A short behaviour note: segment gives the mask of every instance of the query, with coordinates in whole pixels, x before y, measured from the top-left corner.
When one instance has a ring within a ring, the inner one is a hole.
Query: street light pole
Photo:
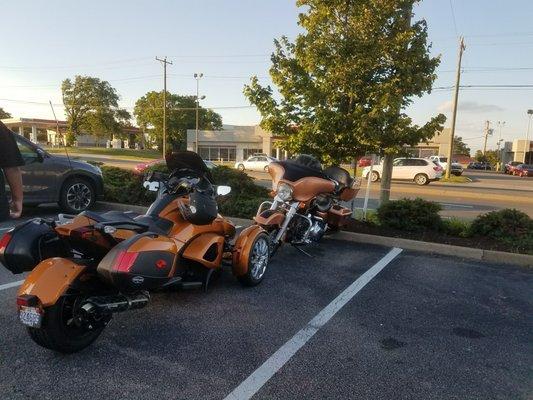
[[[167,156],[166,155],[166,145],[167,129],[166,125],[167,119],[167,102],[166,97],[167,91],[166,86],[167,80],[167,76],[166,69],[168,64],[172,65],[173,63],[171,61],[167,61],[167,58],[161,59],[156,56],[156,60],[161,62],[163,66],[164,71],[163,78],[164,83],[163,102],[163,144],[162,142],[163,157]]]
[[[203,77],[203,73],[196,73],[195,72],[194,77],[196,80],[196,119],[195,140],[195,150],[197,154],[199,149],[198,143],[199,139],[199,99],[200,101],[199,92],[199,82],[202,77]],[[206,97],[202,96],[202,99]]]
[[[529,119],[528,118],[528,123],[526,139],[527,149],[525,149],[524,156],[524,164],[526,161],[526,153],[529,152],[528,163],[529,164],[531,164],[531,156],[529,139],[530,131],[531,121],[533,114],[533,109],[529,109],[527,112]]]
[[[502,137],[502,130],[506,123],[505,121],[499,121],[497,122],[499,129],[499,138],[497,143],[498,153],[498,162],[499,164],[498,169],[501,170],[501,166],[503,157],[502,158],[503,147],[500,151],[500,147],[503,140]]]

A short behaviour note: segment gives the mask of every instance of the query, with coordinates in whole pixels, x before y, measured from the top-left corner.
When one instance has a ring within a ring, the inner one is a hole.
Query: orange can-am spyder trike
[[[223,264],[231,265],[233,273],[244,286],[255,286],[263,280],[269,261],[269,238],[264,229],[257,225],[246,228],[237,235],[235,225],[218,214],[215,196],[229,193],[230,187],[212,185],[209,171],[201,158],[194,152],[177,152],[166,157],[169,175],[156,172],[149,174],[144,184],[149,190],[157,191],[157,198],[145,214],[136,216],[127,212],[109,212],[101,214],[87,211],[75,216],[59,216],[58,222],[35,219],[22,224],[5,234],[0,241],[0,261],[14,273],[31,271],[18,292],[17,303],[20,321],[25,325],[31,338],[39,345],[63,353],[77,352],[91,344],[102,332],[115,313],[145,307],[149,301],[149,292],[170,287],[207,287],[212,274],[221,270]]]

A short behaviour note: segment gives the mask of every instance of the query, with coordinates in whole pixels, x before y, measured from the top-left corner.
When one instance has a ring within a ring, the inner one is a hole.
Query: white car
[[[393,162],[392,179],[405,180],[413,180],[419,185],[426,185],[430,182],[442,178],[443,168],[430,160],[421,158],[396,158]],[[377,165],[373,167],[372,175],[370,176],[371,182],[375,182],[382,178],[382,165]],[[370,172],[370,167],[364,167],[362,175],[368,180]]]
[[[447,157],[441,156],[431,156],[430,155],[429,160],[438,162],[442,167],[444,171],[446,171],[448,164],[447,159],[448,161]]]
[[[268,172],[268,166],[272,161],[277,161],[275,158],[262,155],[253,155],[246,160],[235,163],[235,168],[241,171],[249,170],[254,171],[263,171]]]

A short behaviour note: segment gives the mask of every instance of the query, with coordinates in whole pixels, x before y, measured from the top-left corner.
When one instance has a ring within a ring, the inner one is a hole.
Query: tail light
[[[16,302],[18,306],[33,307],[37,307],[39,304],[39,300],[37,296],[33,295],[29,295],[25,294],[27,295],[22,295],[18,296]]]
[[[131,268],[135,262],[136,259],[139,253],[134,252],[120,251],[116,258],[114,266],[114,270],[120,272],[130,272]]]
[[[437,172],[442,170],[442,168],[438,166],[435,166],[433,167],[434,171],[438,171]]]
[[[9,232],[7,232],[1,237],[0,242],[0,254],[3,254],[12,238],[12,234]]]

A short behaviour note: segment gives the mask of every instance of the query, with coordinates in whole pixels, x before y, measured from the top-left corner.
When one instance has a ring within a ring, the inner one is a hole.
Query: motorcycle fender
[[[261,214],[254,216],[254,220],[258,225],[265,226],[281,226],[285,218],[285,214],[277,211],[273,212],[270,210],[265,210]]]
[[[252,246],[256,237],[265,231],[260,225],[253,225],[246,228],[241,232],[236,241],[233,252],[233,256],[232,271],[235,276],[241,276],[247,273],[249,264],[249,257]]]
[[[208,268],[218,268],[221,264],[223,253],[224,237],[218,234],[212,233],[205,233],[197,237],[190,242],[182,254],[182,257],[188,259],[199,262]]]
[[[39,263],[27,277],[18,292],[18,296],[25,295],[32,295],[37,296],[43,308],[53,305],[65,293],[68,288],[86,268],[67,259],[61,258],[50,258]]]

